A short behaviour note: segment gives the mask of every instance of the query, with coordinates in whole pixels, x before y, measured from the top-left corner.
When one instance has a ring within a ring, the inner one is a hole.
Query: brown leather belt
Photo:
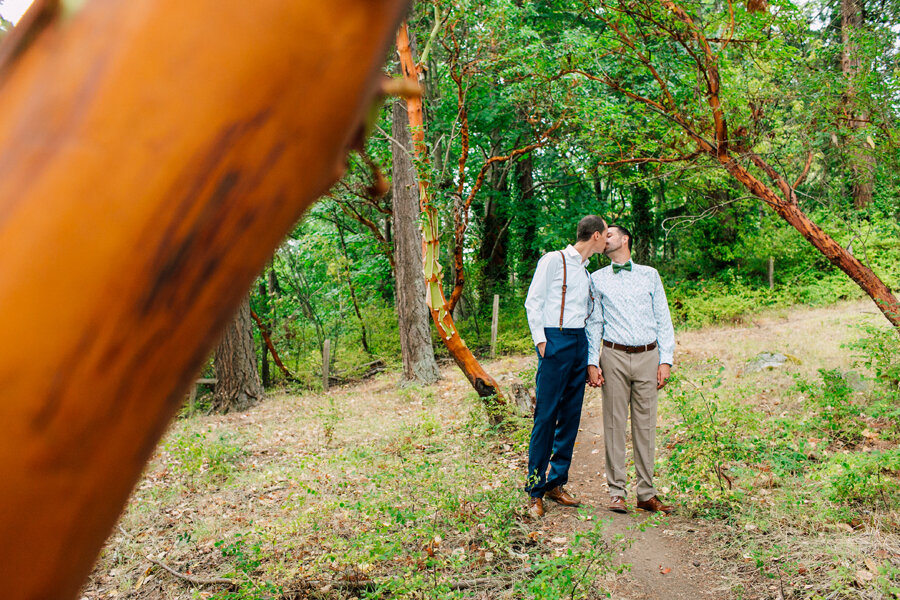
[[[629,346],[618,344],[604,340],[603,341],[603,345],[610,348],[623,351],[627,353],[639,353],[652,350],[658,345],[655,341],[649,344],[640,346]]]

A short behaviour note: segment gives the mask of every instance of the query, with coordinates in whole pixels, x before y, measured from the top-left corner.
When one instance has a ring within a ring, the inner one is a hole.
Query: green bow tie
[[[632,271],[632,264],[630,260],[624,264],[621,265],[613,263],[612,264],[613,273],[616,274],[623,270]]]

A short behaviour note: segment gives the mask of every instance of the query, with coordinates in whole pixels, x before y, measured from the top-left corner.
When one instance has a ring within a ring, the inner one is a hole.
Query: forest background
[[[439,225],[444,289],[453,289],[458,271],[453,261],[459,247],[465,283],[453,314],[463,340],[479,355],[488,349],[493,294],[500,295],[499,352],[532,351],[522,302],[539,256],[572,242],[577,219],[592,212],[628,227],[635,236],[634,260],[660,270],[677,328],[740,321],[756,309],[801,303],[816,306],[863,295],[859,287],[712,157],[699,150],[677,118],[687,119],[697,131],[714,127],[708,89],[693,55],[662,4],[527,2],[418,2],[408,22],[422,62],[427,160],[417,160],[417,169],[430,179]],[[839,244],[871,268],[890,289],[900,285],[900,203],[898,199],[898,2],[773,2],[766,5],[696,2],[685,6],[717,52],[720,100],[736,153],[764,181],[768,174],[750,162],[759,156],[793,186],[798,207]],[[258,327],[254,327],[262,377],[267,387],[283,382],[288,371],[304,388],[320,386],[324,340],[330,340],[333,371],[347,376],[378,358],[396,367],[401,356],[397,323],[392,191],[379,195],[380,175],[392,177],[391,102],[375,115],[364,152],[352,156],[347,177],[313,208],[281,247],[251,293],[251,307],[267,329],[286,370],[275,370]],[[386,72],[398,73],[397,55],[387,56]],[[435,333],[434,347],[438,357],[447,354]],[[589,270],[605,265],[604,257],[594,257]],[[640,100],[660,101],[669,113]]]

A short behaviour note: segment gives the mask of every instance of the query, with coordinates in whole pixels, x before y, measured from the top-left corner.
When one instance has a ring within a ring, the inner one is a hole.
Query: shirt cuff
[[[533,336],[534,345],[536,346],[542,343],[546,343],[546,337],[544,334],[543,330],[538,331]]]

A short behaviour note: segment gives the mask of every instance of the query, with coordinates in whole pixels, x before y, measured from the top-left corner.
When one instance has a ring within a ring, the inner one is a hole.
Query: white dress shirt
[[[569,245],[563,252],[566,262],[567,279],[566,299],[562,328],[586,328],[588,337],[589,351],[589,364],[598,365],[600,337],[598,327],[600,320],[599,306],[594,302],[598,295],[594,291],[592,300],[592,280],[585,267],[587,262],[573,246]],[[535,345],[546,342],[544,327],[559,328],[563,278],[563,263],[559,250],[544,255],[539,261],[529,288],[525,304],[529,327]]]
[[[672,365],[675,346],[673,327],[665,293],[659,274],[653,267],[632,263],[632,271],[622,270],[614,274],[611,264],[592,273],[592,279],[596,290],[601,311],[601,319],[596,334],[606,341],[629,346],[638,346],[657,342],[659,347],[660,363]],[[593,354],[588,364],[593,364]]]

